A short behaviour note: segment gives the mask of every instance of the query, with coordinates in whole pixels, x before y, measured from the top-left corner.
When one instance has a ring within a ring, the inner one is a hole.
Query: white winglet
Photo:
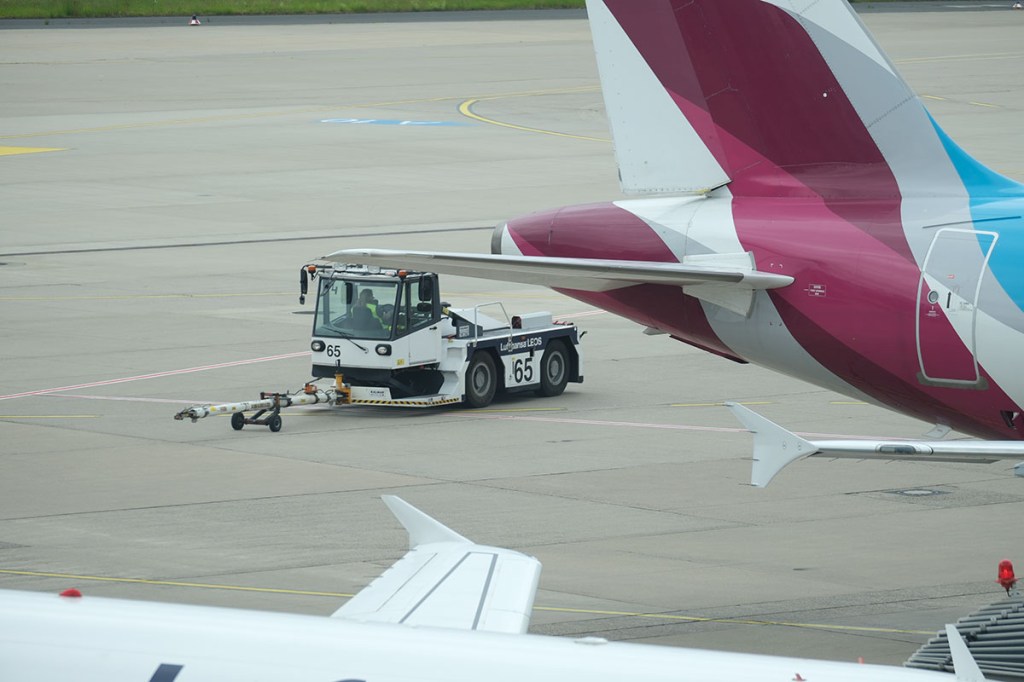
[[[724,403],[745,427],[754,434],[754,446],[751,484],[756,487],[766,487],[778,472],[797,459],[809,456],[819,451],[816,445],[790,432],[740,404],[732,402]]]
[[[410,551],[334,613],[333,617],[359,621],[523,634],[527,630],[542,567],[536,559],[512,550],[475,544],[396,496],[384,496],[383,500],[409,533]]]
[[[414,550],[417,546],[434,543],[451,542],[473,544],[471,541],[447,527],[397,496],[385,495],[381,498],[396,518],[409,533],[409,548]]]
[[[985,682],[986,679],[959,633],[955,625],[948,623],[945,627],[957,682]]]

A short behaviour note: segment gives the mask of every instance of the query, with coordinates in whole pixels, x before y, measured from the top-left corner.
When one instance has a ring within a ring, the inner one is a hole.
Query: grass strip
[[[533,9],[576,9],[585,7],[585,0],[0,0],[0,19],[14,19],[23,18],[46,19],[125,17],[201,16],[319,14],[488,10]],[[893,0],[853,0],[853,2],[889,2]],[[980,0],[965,0],[972,3]]]
[[[201,16],[309,14],[395,12],[524,9],[551,9],[584,8],[584,0],[0,0],[0,18],[40,18],[45,19],[166,16]]]

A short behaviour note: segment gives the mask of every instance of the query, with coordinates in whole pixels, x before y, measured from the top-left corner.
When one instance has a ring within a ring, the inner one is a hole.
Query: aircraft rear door
[[[942,228],[936,234],[926,256],[919,285],[917,299],[916,339],[920,371],[918,377],[923,384],[974,389],[985,389],[984,381],[979,372],[975,353],[977,304],[986,267],[998,237],[998,233],[954,228]]]

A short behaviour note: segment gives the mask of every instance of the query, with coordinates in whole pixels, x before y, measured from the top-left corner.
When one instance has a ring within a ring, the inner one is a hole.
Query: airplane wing
[[[397,497],[384,495],[383,500],[410,534],[410,551],[384,573],[334,613],[333,617],[365,622],[375,622],[523,634],[527,629],[540,575],[541,565],[536,559],[511,550],[475,544]]]
[[[930,441],[853,439],[808,441],[738,403],[724,403],[739,421],[754,435],[754,446],[751,486],[766,487],[777,474],[790,463],[806,457],[819,456],[843,458],[971,463],[988,464],[1005,459],[1024,458],[1024,441],[990,441],[968,440]]]
[[[683,263],[480,254],[471,253],[408,251],[380,249],[345,249],[323,256],[324,260],[343,263],[355,263],[393,268],[406,268],[455,275],[587,291],[602,291],[640,284],[660,284],[681,286],[687,294],[745,315],[749,314],[755,290],[783,287],[794,282],[793,277],[754,270],[752,256],[746,253],[701,255],[685,259]]]

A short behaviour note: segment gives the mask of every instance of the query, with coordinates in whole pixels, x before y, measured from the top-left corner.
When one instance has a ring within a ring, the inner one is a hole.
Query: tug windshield
[[[391,338],[394,313],[399,291],[400,283],[395,281],[351,280],[337,280],[327,279],[321,281],[317,304],[314,331],[315,336],[382,340]]]

